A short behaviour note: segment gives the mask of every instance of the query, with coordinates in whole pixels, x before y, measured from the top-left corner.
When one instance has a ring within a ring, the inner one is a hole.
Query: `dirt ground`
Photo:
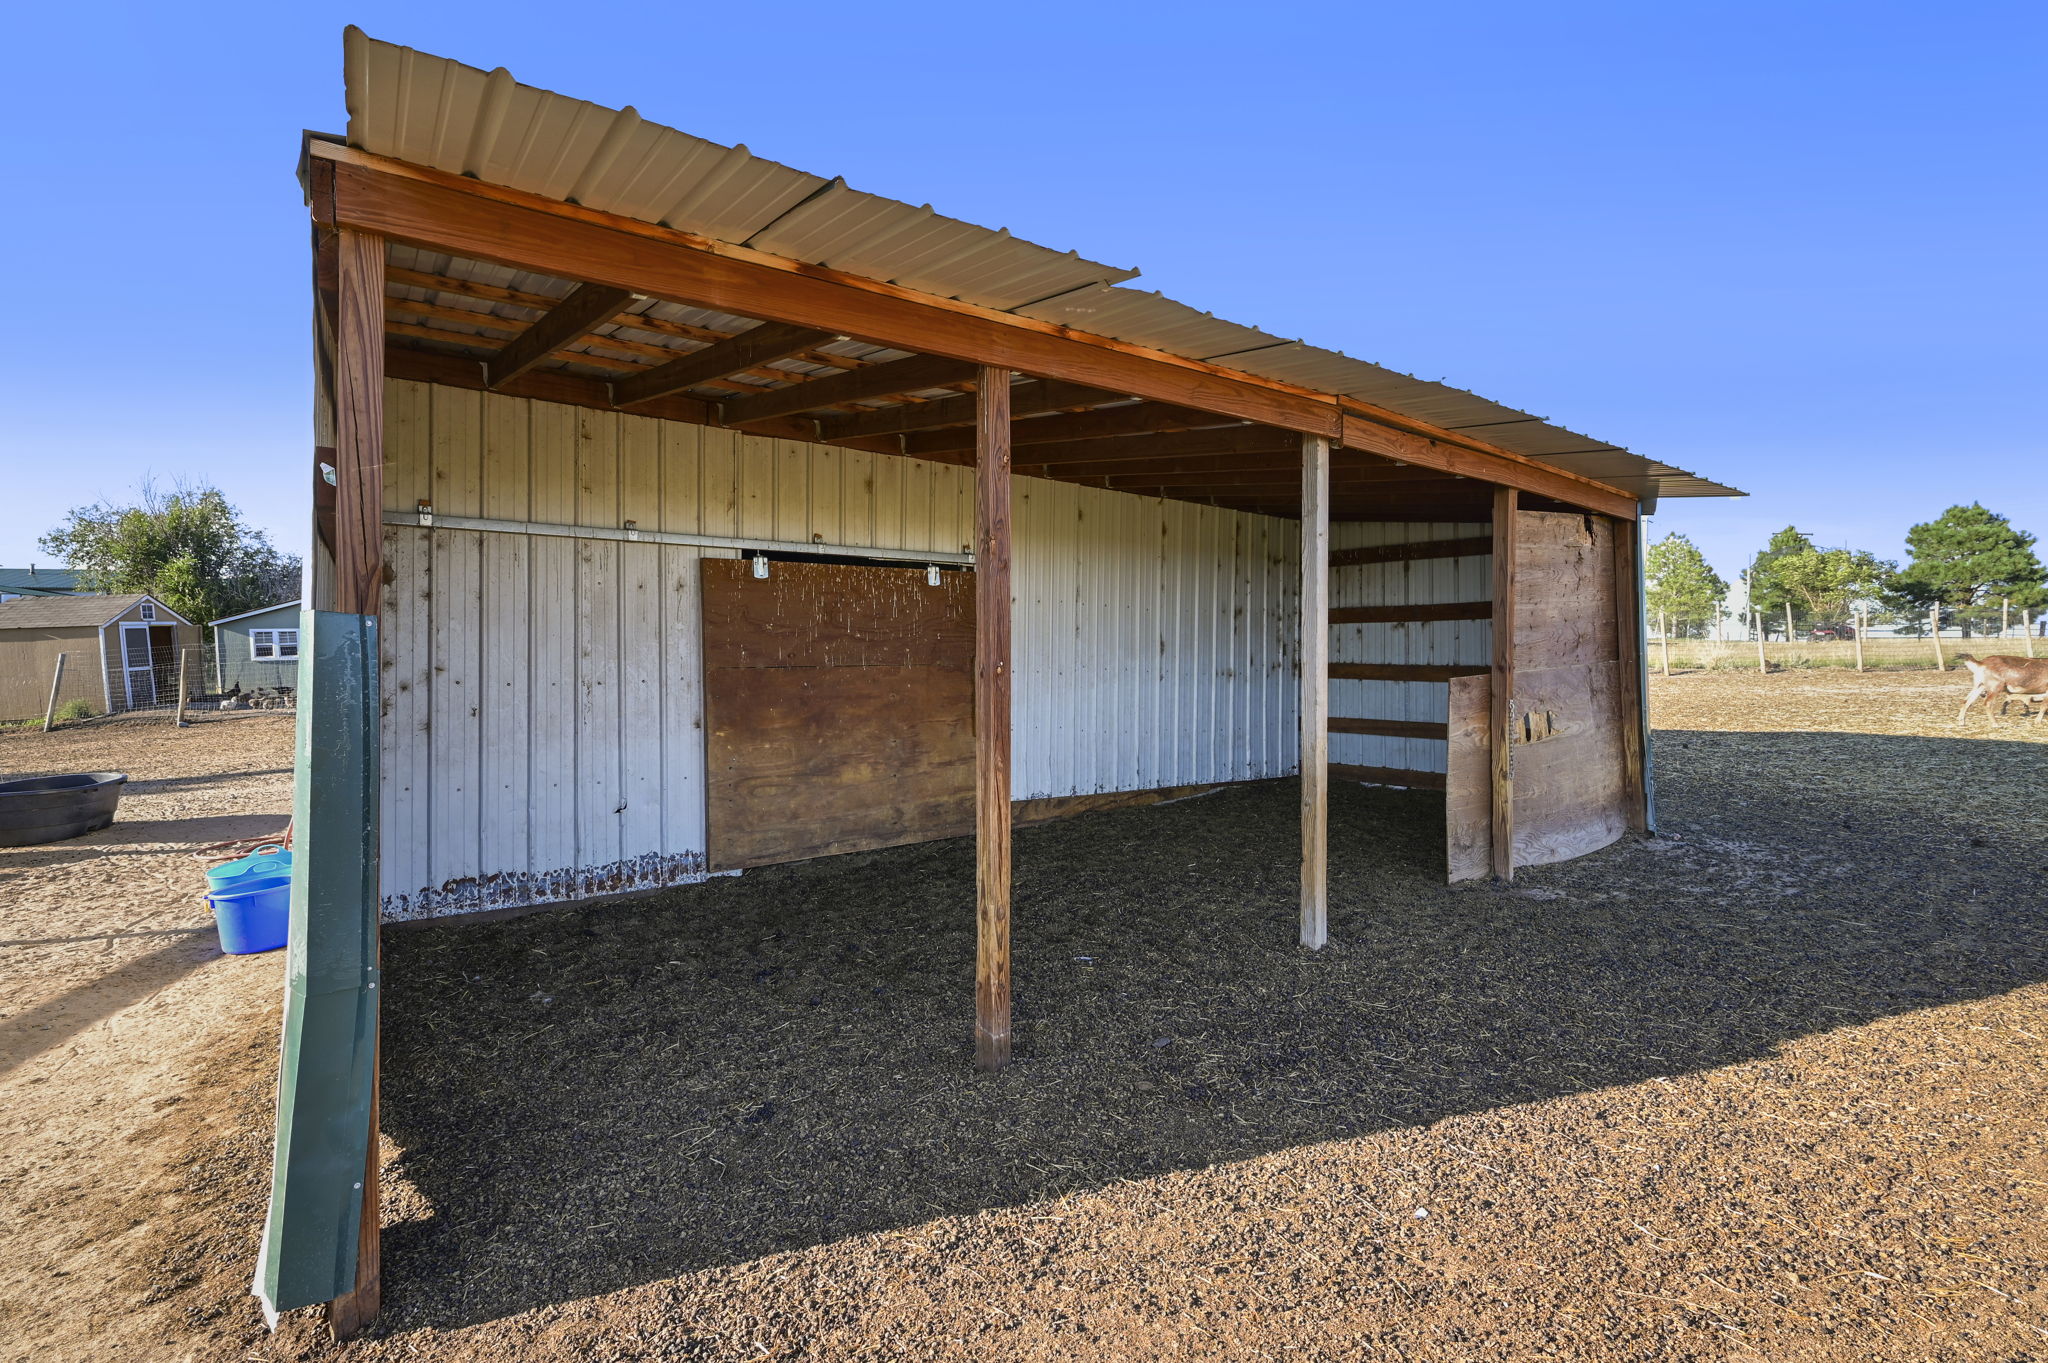
[[[1312,955],[1294,946],[1294,791],[1277,784],[1025,830],[1017,838],[1017,1061],[993,1078],[970,1069],[972,851],[959,841],[765,870],[628,904],[386,934],[386,1317],[371,1337],[337,1348],[299,1318],[267,1336],[246,1291],[263,1199],[279,982],[276,957],[221,960],[198,934],[145,938],[203,922],[183,843],[227,835],[217,818],[283,822],[288,727],[259,717],[191,729],[0,738],[0,768],[119,766],[141,777],[113,830],[55,848],[0,852],[5,1155],[0,1193],[0,1358],[493,1359],[2046,1359],[2048,930],[2048,824],[2039,813],[2048,724],[1952,725],[1964,686],[1953,674],[1687,674],[1653,682],[1661,834],[1496,887],[1440,885],[1440,803],[1424,795],[1339,786],[1333,816],[1332,947]]]

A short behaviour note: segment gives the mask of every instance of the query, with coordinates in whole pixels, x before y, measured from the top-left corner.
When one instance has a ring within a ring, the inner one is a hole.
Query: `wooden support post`
[[[363,615],[378,615],[382,583],[382,552],[385,241],[378,235],[345,229],[339,233],[334,372],[336,487],[335,522],[335,610]],[[363,1180],[354,1289],[327,1304],[327,1322],[338,1339],[350,1339],[376,1318],[381,1306],[381,1164],[379,1143],[381,1070],[381,1041],[373,1070],[366,1166]]]
[[[50,732],[54,726],[54,714],[57,706],[61,684],[68,654],[60,652],[57,657],[47,704],[43,732]]]
[[[1766,651],[1765,630],[1761,613],[1762,612],[1752,609],[1752,620],[1755,631],[1759,669],[1760,674],[1767,674],[1769,669]]]
[[[2034,658],[2032,614],[2030,609],[2022,609],[2022,623],[2025,657]]]
[[[1662,675],[1668,678],[1671,674],[1668,613],[1660,609],[1659,616],[1661,667]]]
[[[2000,639],[2008,638],[2010,626],[2010,598],[2001,598],[2001,622]]]
[[[1788,599],[1785,604],[1786,628],[1786,641],[1788,645],[1794,643],[1794,624],[1792,602]]]
[[[175,727],[186,727],[187,722],[185,716],[190,687],[190,668],[192,648],[186,647],[179,650],[179,662],[177,682],[178,687],[175,712]]]
[[[1302,437],[1300,648],[1300,747],[1301,859],[1300,933],[1302,946],[1317,950],[1327,944],[1329,645],[1329,544],[1330,442],[1321,436]]]
[[[1618,678],[1622,702],[1623,785],[1626,817],[1631,830],[1639,835],[1648,832],[1648,789],[1646,776],[1643,674],[1645,669],[1643,580],[1636,543],[1638,523],[1615,517],[1609,521],[1613,534],[1614,589],[1616,610]]]
[[[1867,628],[1867,612],[1859,611],[1854,614],[1854,626],[1855,668],[1859,673],[1865,671],[1864,642],[1864,635]]]
[[[1491,785],[1491,847],[1493,876],[1502,881],[1513,879],[1513,771],[1514,741],[1513,704],[1515,680],[1515,566],[1517,542],[1518,494],[1514,488],[1495,486],[1493,499],[1491,689],[1492,776]]]
[[[982,367],[977,392],[975,739],[977,862],[976,1066],[986,1072],[1006,1066],[1011,1052],[1011,632],[1011,374],[1007,368]]]
[[[1939,602],[1930,607],[1930,635],[1934,653],[1936,671],[1947,671],[1941,644],[1940,632],[1941,628]]]

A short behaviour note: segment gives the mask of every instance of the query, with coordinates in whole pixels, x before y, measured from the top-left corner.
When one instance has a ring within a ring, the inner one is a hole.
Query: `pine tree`
[[[1905,536],[1912,558],[1897,584],[1903,596],[1941,605],[1953,612],[1967,638],[1971,631],[1971,611],[2004,595],[2028,600],[2042,587],[2045,570],[2033,550],[2035,536],[2013,528],[2007,519],[1974,502],[1967,506],[1952,506],[1937,519],[1911,527]]]
[[[1810,537],[1790,525],[1772,536],[1767,548],[1756,556],[1746,577],[1750,606],[1762,616],[1766,631],[1776,622],[1783,621],[1786,604],[1798,605],[1797,595],[1778,573],[1779,560],[1814,553],[1815,547]]]
[[[1649,547],[1645,560],[1646,600],[1651,612],[1665,614],[1684,631],[1684,625],[1711,620],[1721,599],[1727,594],[1727,583],[1715,573],[1695,544],[1685,535],[1673,532]]]

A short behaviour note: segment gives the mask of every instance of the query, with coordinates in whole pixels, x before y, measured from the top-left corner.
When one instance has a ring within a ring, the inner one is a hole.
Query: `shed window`
[[[155,607],[153,602],[145,601],[139,604],[139,619],[146,621],[152,621],[156,618],[155,613]]]
[[[251,657],[258,660],[292,659],[298,656],[298,629],[258,629],[250,631]]]

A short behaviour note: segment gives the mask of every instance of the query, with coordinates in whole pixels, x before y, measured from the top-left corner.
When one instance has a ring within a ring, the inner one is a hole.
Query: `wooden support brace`
[[[1648,830],[1648,814],[1643,715],[1642,670],[1644,663],[1642,575],[1636,544],[1639,522],[1616,518],[1609,521],[1613,536],[1613,549],[1618,675],[1622,706],[1623,809],[1631,831],[1641,835]]]
[[[1518,492],[1511,487],[1495,487],[1493,502],[1492,554],[1491,705],[1491,852],[1493,876],[1504,881],[1512,879],[1514,863],[1513,830],[1514,685],[1516,524],[1518,515]]]
[[[339,233],[334,392],[336,428],[335,540],[336,610],[365,616],[379,613],[382,582],[383,419],[384,353],[383,329],[385,242],[375,234],[344,230]],[[327,1322],[337,1338],[349,1339],[375,1318],[381,1307],[381,1185],[379,1131],[380,1062],[373,1062],[368,1149],[363,1181],[354,1289],[327,1304]]]
[[[976,1067],[987,1072],[1006,1066],[1011,1051],[1011,973],[1010,928],[1011,872],[1010,758],[1011,754],[1010,407],[1011,376],[1009,370],[988,365],[980,370],[977,394],[975,734],[977,860]]]
[[[1302,848],[1300,912],[1301,943],[1316,950],[1327,944],[1327,828],[1329,695],[1329,544],[1330,442],[1321,436],[1302,437],[1300,650],[1300,777]]]

